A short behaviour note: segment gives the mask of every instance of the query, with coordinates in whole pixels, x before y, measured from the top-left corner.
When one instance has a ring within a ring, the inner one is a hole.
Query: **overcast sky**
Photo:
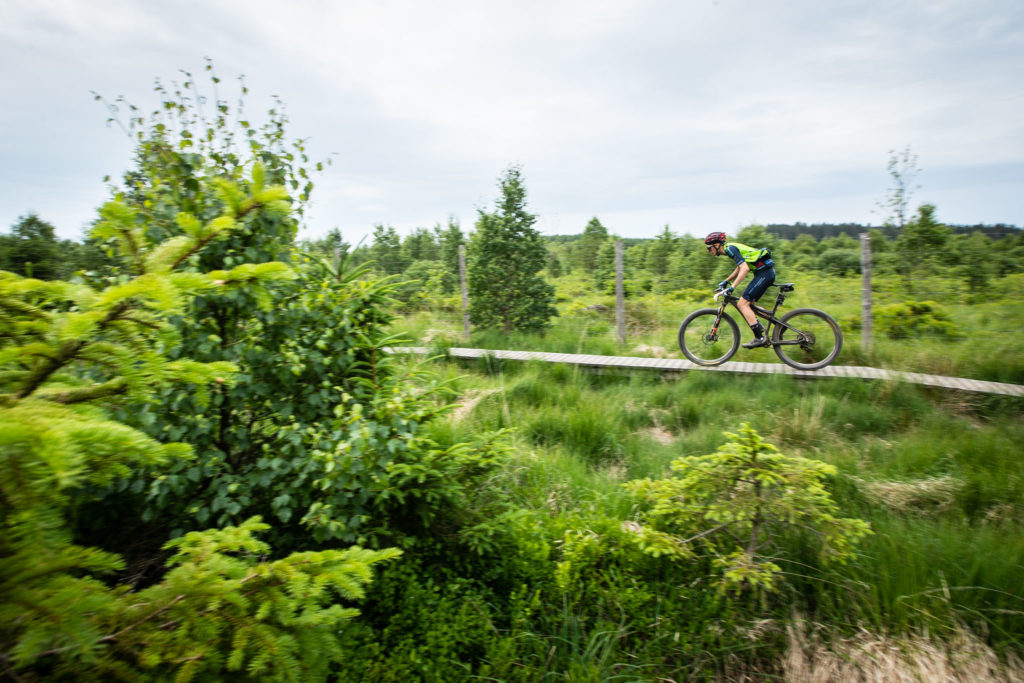
[[[404,233],[455,218],[471,230],[479,209],[493,207],[499,175],[511,164],[520,164],[539,229],[546,234],[578,234],[594,215],[620,237],[652,237],[667,224],[676,233],[730,232],[750,223],[845,222],[880,224],[886,216],[876,207],[891,183],[885,169],[891,151],[911,147],[921,169],[912,203],[934,202],[939,220],[952,224],[1024,223],[1024,4],[1015,0],[295,0],[0,0],[0,232],[31,211],[54,224],[63,237],[78,238],[106,196],[104,175],[120,176],[131,164],[132,145],[120,129],[104,125],[108,114],[89,92],[125,97],[147,111],[157,103],[153,82],[180,79],[181,68],[200,75],[209,56],[223,80],[221,96],[234,102],[233,77],[243,73],[251,91],[250,116],[276,94],[287,103],[292,137],[309,137],[311,156],[335,161],[319,178],[302,236],[319,237],[335,226],[353,243],[383,222]]]

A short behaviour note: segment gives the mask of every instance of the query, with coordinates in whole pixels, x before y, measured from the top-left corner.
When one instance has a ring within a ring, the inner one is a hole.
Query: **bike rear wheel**
[[[725,362],[735,354],[739,346],[740,340],[739,330],[736,323],[728,314],[722,313],[720,319],[718,308],[706,308],[694,312],[686,317],[679,328],[678,337],[680,349],[689,360],[699,365],[714,366]]]
[[[808,308],[794,310],[781,317],[782,325],[776,325],[773,330],[772,339],[775,352],[782,361],[794,368],[804,370],[814,370],[819,369],[833,362],[841,350],[843,338],[841,330],[835,320],[823,311]]]

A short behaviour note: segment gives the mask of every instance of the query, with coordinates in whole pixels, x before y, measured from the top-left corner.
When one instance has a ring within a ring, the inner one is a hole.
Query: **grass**
[[[1024,662],[1014,656],[1003,662],[995,652],[973,634],[961,629],[946,643],[937,642],[927,634],[918,633],[902,636],[888,636],[864,632],[825,643],[820,632],[809,628],[804,620],[797,620],[787,628],[788,646],[783,665],[786,680],[813,683],[835,681],[855,682],[884,681],[891,683],[915,683],[921,681],[968,681],[983,683],[1024,679]]]
[[[1024,652],[1024,460],[1018,456],[1024,438],[1024,400],[944,393],[899,383],[848,380],[810,381],[783,376],[745,377],[695,371],[670,380],[655,374],[596,374],[578,368],[530,363],[441,362],[435,366],[472,405],[447,422],[432,427],[445,441],[503,427],[514,427],[515,452],[499,484],[512,491],[517,505],[550,515],[571,514],[629,519],[632,504],[620,484],[631,479],[669,476],[670,461],[680,456],[713,453],[724,441],[723,433],[746,421],[784,453],[820,459],[839,468],[831,486],[842,515],[867,519],[874,529],[854,563],[817,578],[808,577],[798,563],[786,568],[793,577],[792,608],[813,609],[813,620],[830,624],[838,637],[867,627],[874,633],[912,633],[916,629],[951,638],[965,627],[1002,651]]]
[[[719,674],[765,672],[822,681],[829,678],[910,680],[921,675],[978,680],[1012,680],[1021,670],[1024,633],[1024,461],[1018,454],[1024,439],[1024,399],[949,392],[895,382],[846,380],[813,381],[773,375],[751,377],[694,371],[671,379],[655,373],[594,373],[577,367],[487,359],[474,362],[434,361],[434,370],[451,381],[461,406],[428,429],[441,444],[467,441],[490,429],[513,428],[513,453],[493,484],[510,492],[516,505],[567,528],[595,529],[632,519],[635,504],[621,485],[631,479],[670,477],[670,463],[679,456],[712,454],[744,420],[784,453],[822,460],[838,468],[829,485],[841,515],[866,519],[874,530],[850,565],[821,570],[797,548],[783,563],[788,586],[773,598],[774,611],[760,637],[738,635],[729,629],[761,629],[747,614],[725,616],[710,594],[669,582],[648,586],[667,612],[644,624],[629,620],[589,627],[555,606],[524,635],[508,661],[509,680],[546,680],[574,675],[583,680],[702,676],[711,657]],[[876,333],[869,350],[860,340],[860,278],[805,278],[785,307],[815,306],[831,313],[844,327],[846,338],[840,363],[1024,384],[1024,276],[1009,276],[992,285],[1002,296],[973,300],[956,282],[922,281],[916,294],[906,294],[899,279],[875,279],[875,306],[910,300],[937,300],[957,327],[958,335],[892,339]],[[613,301],[569,277],[557,282],[560,315],[545,336],[477,331],[462,340],[460,315],[419,312],[398,320],[394,325],[417,345],[515,349],[593,354],[681,357],[675,342],[677,322],[711,298],[649,294],[629,299],[629,342],[615,341]],[[755,350],[742,359],[778,363],[771,350]],[[795,629],[797,611],[816,626],[812,633]],[[608,311],[587,310],[597,303]]]

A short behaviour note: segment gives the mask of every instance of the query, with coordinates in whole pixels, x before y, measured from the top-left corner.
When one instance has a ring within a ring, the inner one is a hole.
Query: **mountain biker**
[[[743,348],[752,349],[768,345],[763,325],[757,319],[750,304],[757,301],[775,280],[774,263],[771,258],[771,251],[766,248],[753,248],[737,242],[729,242],[724,232],[712,232],[706,236],[705,241],[708,252],[715,256],[727,255],[734,260],[737,265],[733,272],[719,284],[718,289],[738,287],[750,271],[754,273],[753,279],[744,291],[737,303],[737,307],[754,334],[754,340],[743,344]]]

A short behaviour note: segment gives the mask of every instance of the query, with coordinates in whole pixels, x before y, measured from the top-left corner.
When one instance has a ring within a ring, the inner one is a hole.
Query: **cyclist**
[[[722,232],[712,232],[706,236],[705,241],[708,252],[715,256],[727,255],[734,260],[737,265],[733,272],[719,284],[718,289],[738,287],[749,272],[753,272],[754,276],[737,303],[737,307],[754,334],[754,340],[743,344],[744,348],[751,349],[768,345],[764,333],[764,327],[757,319],[750,304],[757,301],[775,280],[774,263],[771,258],[771,251],[766,248],[753,248],[737,242],[728,242],[726,234]]]

